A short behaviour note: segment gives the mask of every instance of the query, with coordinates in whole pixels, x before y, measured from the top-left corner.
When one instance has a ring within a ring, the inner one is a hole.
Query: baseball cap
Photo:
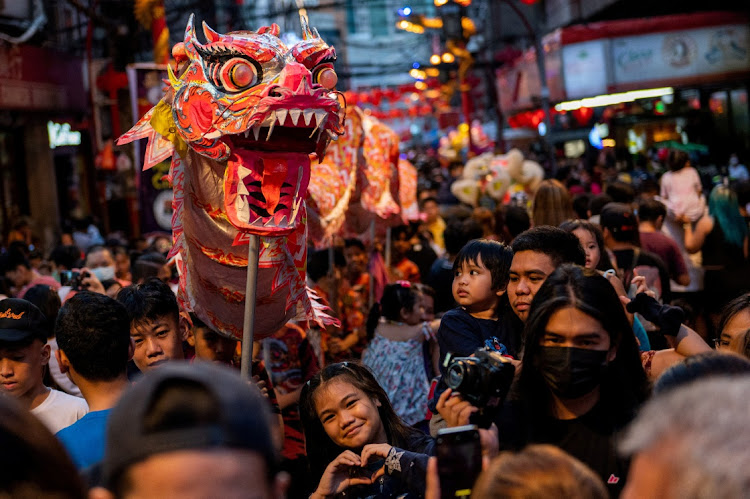
[[[638,221],[632,209],[629,205],[622,203],[616,203],[612,202],[604,206],[600,215],[600,224],[603,228],[607,228],[614,234],[622,234],[636,232],[638,231]]]
[[[107,429],[107,441],[103,465],[104,485],[112,490],[118,477],[131,465],[156,454],[185,450],[227,448],[256,451],[263,456],[270,472],[276,464],[276,452],[272,441],[271,430],[272,419],[268,402],[257,387],[241,379],[238,371],[217,364],[204,362],[172,362],[144,375],[135,385],[125,392],[110,414]],[[170,389],[180,390],[186,388],[196,389],[209,398],[211,416],[189,414],[193,408],[179,407],[183,414],[167,416],[160,424],[153,424],[155,408],[166,403]]]
[[[49,332],[46,327],[46,319],[44,315],[35,305],[28,301],[22,299],[12,298],[0,300],[0,341],[9,342],[18,342],[30,339],[39,339],[45,343]]]

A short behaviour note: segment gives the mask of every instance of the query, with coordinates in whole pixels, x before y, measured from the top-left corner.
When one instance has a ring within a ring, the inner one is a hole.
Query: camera
[[[459,392],[464,399],[480,410],[472,415],[472,423],[484,428],[489,427],[495,415],[506,397],[514,378],[515,368],[509,359],[494,351],[484,348],[480,348],[470,357],[454,357],[449,354],[445,361],[446,371],[443,378],[447,386],[456,392]]]

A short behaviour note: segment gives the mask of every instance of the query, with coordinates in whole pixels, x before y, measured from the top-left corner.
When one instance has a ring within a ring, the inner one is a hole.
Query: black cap
[[[19,342],[31,339],[38,339],[46,343],[47,337],[49,332],[46,327],[46,319],[44,315],[35,305],[28,301],[22,299],[12,298],[8,298],[0,301],[0,341],[7,342]]]
[[[271,435],[272,420],[269,403],[257,387],[241,379],[238,371],[217,364],[202,362],[190,363],[175,361],[147,373],[123,395],[110,414],[107,431],[107,442],[103,464],[104,485],[112,490],[118,477],[131,465],[153,455],[187,449],[230,448],[256,451],[263,456],[270,472],[276,465],[276,454]],[[149,414],[168,388],[183,386],[185,382],[197,385],[212,398],[218,415],[214,421],[190,424],[176,428],[147,429],[146,421]]]
[[[614,234],[622,234],[636,232],[638,231],[638,221],[632,209],[629,205],[622,203],[609,203],[603,207],[600,216],[600,224],[603,228],[607,228]]]

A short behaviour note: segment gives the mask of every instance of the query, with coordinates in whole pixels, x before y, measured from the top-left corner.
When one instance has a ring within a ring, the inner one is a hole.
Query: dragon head
[[[173,49],[176,61],[186,63],[179,79],[170,69],[169,76],[173,94],[172,109],[176,132],[196,153],[218,162],[227,162],[224,177],[224,204],[229,221],[241,231],[266,236],[279,236],[290,233],[298,223],[310,176],[310,154],[322,159],[329,142],[344,133],[344,107],[335,88],[337,78],[333,68],[336,54],[303,19],[303,40],[289,48],[279,38],[279,28],[276,24],[253,31],[239,31],[220,35],[203,22],[205,45],[197,40],[192,15],[187,26],[184,42]]]

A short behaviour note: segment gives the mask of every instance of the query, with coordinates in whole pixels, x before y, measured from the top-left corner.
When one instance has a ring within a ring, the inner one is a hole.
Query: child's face
[[[601,256],[600,249],[595,237],[594,234],[583,228],[579,228],[573,231],[573,232],[579,240],[584,250],[586,257],[585,268],[594,269],[598,266]]]
[[[453,296],[457,303],[472,314],[476,314],[489,311],[493,311],[497,304],[498,299],[505,291],[493,289],[491,272],[483,265],[480,254],[475,262],[466,261],[455,271],[452,287]]]
[[[237,344],[237,340],[227,338],[207,328],[201,327],[194,327],[191,333],[188,337],[189,344],[195,348],[195,357],[199,359],[227,364],[232,362]]]
[[[319,388],[314,395],[314,403],[318,417],[326,433],[336,445],[349,449],[359,449],[368,444],[385,443],[387,438],[378,410],[380,403],[377,399],[370,398],[360,389],[348,382],[343,380],[334,379]]]
[[[43,384],[43,367],[48,363],[50,355],[50,347],[40,340],[34,340],[30,345],[23,347],[6,347],[0,348],[0,395],[4,394],[16,398],[21,398],[33,392]]]
[[[172,316],[166,315],[153,320],[144,321],[136,325],[131,325],[131,335],[135,344],[135,349],[133,359],[138,369],[144,372],[155,368],[170,360],[180,360],[184,358],[182,341],[186,340],[188,328],[187,322],[181,317],[177,322]]]
[[[434,301],[433,297],[425,294],[421,294],[422,312],[422,321],[431,321],[435,319],[434,305]]]
[[[421,298],[418,296],[411,310],[402,309],[401,314],[401,320],[405,323],[410,325],[414,325],[418,324],[422,321],[423,311]]]

